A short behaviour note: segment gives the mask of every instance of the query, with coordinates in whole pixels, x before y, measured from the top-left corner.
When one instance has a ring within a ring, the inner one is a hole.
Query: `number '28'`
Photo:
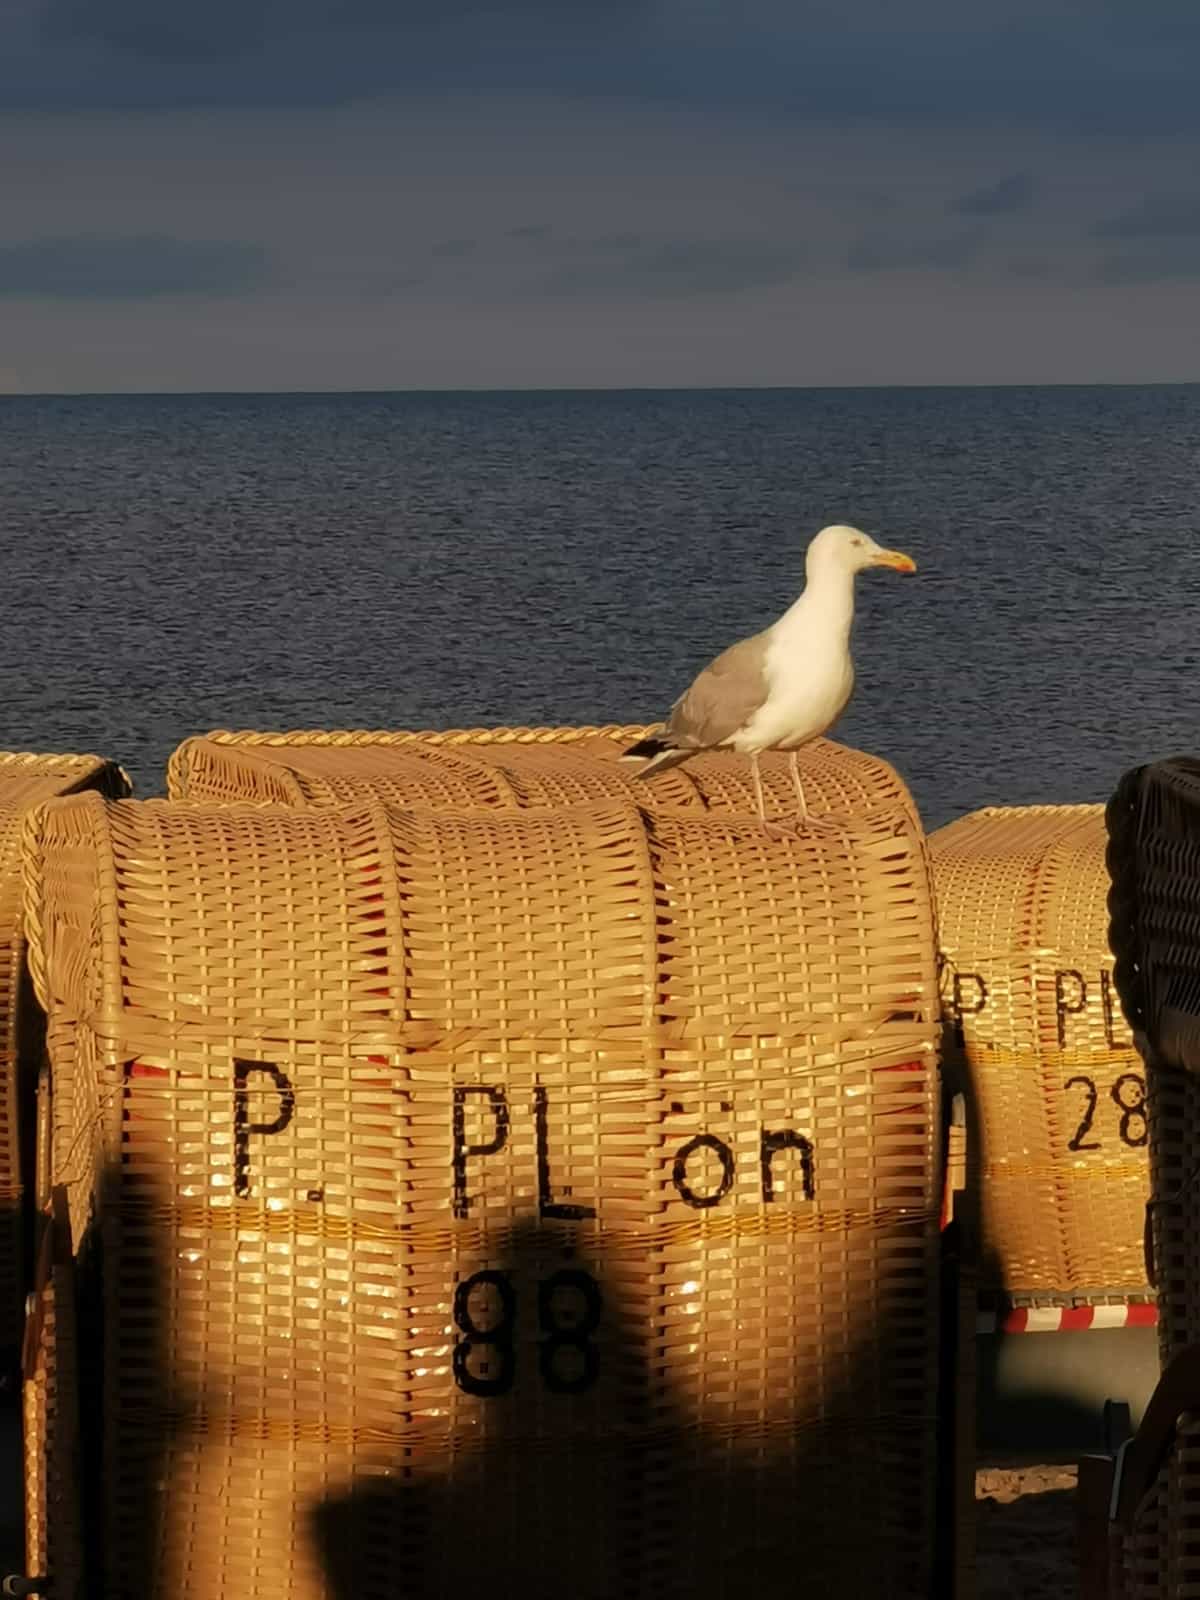
[[[1134,1148],[1146,1146],[1148,1131],[1145,1106],[1145,1080],[1140,1074],[1128,1072],[1120,1075],[1108,1088],[1108,1096],[1119,1112],[1117,1132],[1123,1144]],[[1066,1146],[1071,1152],[1084,1152],[1099,1150],[1102,1142],[1097,1138],[1090,1138],[1100,1096],[1096,1081],[1084,1075],[1076,1075],[1066,1081],[1066,1090],[1080,1089],[1085,1093],[1079,1124]]]

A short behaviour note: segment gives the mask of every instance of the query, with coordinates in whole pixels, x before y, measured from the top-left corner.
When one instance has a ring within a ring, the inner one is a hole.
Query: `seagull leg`
[[[798,802],[798,817],[799,823],[802,827],[807,823],[809,814],[799,771],[798,756],[797,750],[793,749],[789,754],[789,771]]]
[[[798,804],[798,827],[819,830],[833,829],[837,832],[837,824],[814,816],[809,812],[799,771],[798,748],[789,752],[789,769]]]
[[[757,810],[759,819],[767,836],[776,839],[791,835],[796,832],[796,825],[788,822],[767,819],[765,813],[765,800],[759,764],[759,752],[754,752],[750,754],[751,767],[755,788]]]
[[[757,751],[750,753],[751,770],[755,789],[756,803],[759,821],[765,826],[766,822],[764,793],[759,766],[759,756]]]

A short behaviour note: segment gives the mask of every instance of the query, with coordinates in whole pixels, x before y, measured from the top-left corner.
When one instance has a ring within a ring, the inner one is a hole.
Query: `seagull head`
[[[850,525],[830,525],[821,530],[812,541],[807,552],[806,565],[810,578],[822,570],[832,569],[852,575],[872,567],[889,567],[900,572],[911,573],[916,571],[916,564],[910,556],[903,552],[883,547],[869,535]]]

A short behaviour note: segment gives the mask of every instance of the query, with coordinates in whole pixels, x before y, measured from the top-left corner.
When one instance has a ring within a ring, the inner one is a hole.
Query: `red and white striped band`
[[[976,1334],[1068,1331],[1157,1325],[1157,1307],[1154,1303],[1130,1302],[1126,1303],[1073,1306],[1050,1306],[1013,1308],[978,1312]]]

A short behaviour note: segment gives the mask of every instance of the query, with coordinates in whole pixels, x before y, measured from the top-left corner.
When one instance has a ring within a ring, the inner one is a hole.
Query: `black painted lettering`
[[[565,1220],[581,1220],[596,1216],[595,1207],[553,1201],[549,1165],[548,1113],[547,1090],[541,1086],[534,1088],[534,1108],[540,1215],[545,1218]]]
[[[715,1206],[731,1189],[734,1177],[734,1156],[729,1146],[714,1135],[704,1134],[695,1137],[679,1149],[674,1161],[672,1175],[673,1181],[681,1197],[688,1206],[699,1209]],[[711,1150],[717,1157],[722,1167],[722,1176],[717,1188],[708,1194],[698,1194],[688,1182],[688,1164],[691,1157],[701,1149]]]
[[[509,1112],[504,1090],[484,1085],[458,1085],[453,1089],[453,1146],[452,1161],[453,1183],[453,1213],[456,1218],[464,1218],[468,1213],[470,1203],[467,1191],[466,1162],[468,1156],[486,1156],[499,1152],[507,1142],[509,1130]],[[465,1103],[468,1095],[484,1096],[489,1102],[495,1125],[494,1136],[490,1141],[467,1145],[465,1133]]]
[[[292,1122],[295,1108],[294,1087],[286,1075],[273,1064],[234,1059],[234,1105],[233,1128],[234,1162],[234,1189],[238,1198],[247,1198],[250,1192],[249,1169],[249,1138],[251,1134],[270,1136],[280,1133]],[[248,1103],[250,1074],[263,1074],[269,1078],[278,1094],[280,1107],[278,1115],[271,1122],[250,1122]]]
[[[1083,1011],[1087,998],[1086,984],[1080,973],[1066,968],[1055,973],[1055,989],[1058,1041],[1060,1048],[1066,1046],[1066,1016]],[[1073,988],[1074,1004],[1070,1001]]]
[[[538,1284],[538,1315],[545,1337],[540,1341],[539,1368],[545,1387],[553,1393],[566,1394],[580,1393],[595,1384],[599,1371],[599,1352],[590,1337],[597,1330],[602,1310],[602,1299],[598,1283],[584,1271],[562,1269]],[[563,1352],[570,1352],[569,1359],[564,1359]]]
[[[956,1043],[961,1047],[965,1041],[963,1020],[965,1015],[973,1015],[983,1011],[988,999],[988,989],[981,975],[967,972],[956,972],[953,977],[951,1003]]]
[[[452,1316],[464,1336],[455,1346],[452,1358],[452,1369],[456,1385],[465,1392],[480,1397],[492,1397],[506,1392],[514,1383],[516,1367],[513,1339],[516,1304],[514,1291],[507,1276],[500,1271],[478,1271],[456,1286]]]
[[[978,974],[964,972],[954,974],[952,989],[952,1006],[954,1018],[960,1022],[964,1015],[980,1013],[985,1007],[988,999],[988,990],[984,979]],[[968,985],[974,991],[968,996]]]
[[[1091,1131],[1098,1098],[1096,1084],[1092,1079],[1082,1075],[1077,1075],[1068,1079],[1064,1087],[1068,1090],[1079,1086],[1085,1090],[1086,1098],[1084,1111],[1075,1133],[1068,1142],[1068,1149],[1075,1152],[1100,1150],[1100,1142],[1084,1142],[1088,1133]]]
[[[1121,1112],[1118,1130],[1122,1142],[1128,1146],[1138,1148],[1145,1146],[1148,1140],[1148,1127],[1145,1102],[1146,1096],[1145,1079],[1138,1073],[1126,1073],[1117,1078],[1110,1091],[1110,1097]]]
[[[800,1166],[803,1198],[810,1201],[814,1198],[813,1148],[810,1141],[794,1130],[769,1131],[764,1129],[761,1134],[761,1173],[763,1202],[770,1205],[775,1199],[772,1163],[774,1157],[780,1150],[795,1149],[800,1152]]]
[[[1120,1047],[1115,1036],[1116,1009],[1114,1003],[1112,974],[1102,970],[1100,982],[1104,1025],[1106,1041],[1110,1049],[1116,1049]]]

